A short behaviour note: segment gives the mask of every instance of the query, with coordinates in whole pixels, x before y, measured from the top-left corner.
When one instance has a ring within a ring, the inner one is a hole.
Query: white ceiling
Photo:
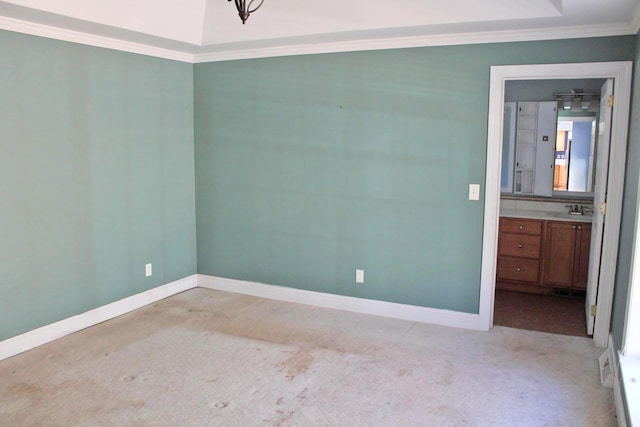
[[[636,34],[640,25],[640,0],[319,0],[267,0],[243,25],[231,0],[5,0],[0,2],[0,28],[61,39],[193,62],[290,54],[450,44]]]

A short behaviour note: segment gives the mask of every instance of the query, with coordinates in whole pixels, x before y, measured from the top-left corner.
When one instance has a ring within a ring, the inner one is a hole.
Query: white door
[[[596,161],[596,173],[594,189],[594,209],[590,249],[590,257],[585,306],[586,311],[587,329],[588,334],[592,335],[594,331],[595,316],[592,307],[596,306],[597,295],[599,284],[600,267],[604,226],[604,217],[606,210],[606,205],[609,162],[609,153],[611,134],[613,83],[613,79],[608,79],[602,87],[601,92],[599,127]]]

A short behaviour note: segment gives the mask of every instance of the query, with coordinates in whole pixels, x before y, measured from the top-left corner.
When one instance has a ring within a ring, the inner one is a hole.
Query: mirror
[[[501,177],[501,193],[508,197],[589,198],[593,196],[595,173],[597,166],[595,159],[597,140],[598,114],[600,90],[606,79],[550,79],[548,80],[513,80],[505,83],[503,126],[503,139]],[[524,139],[528,127],[519,124],[521,118],[535,124],[536,140]],[[521,113],[518,106],[525,103],[538,103],[538,112],[529,114]],[[533,149],[534,165],[523,164],[524,158],[517,153],[530,153]],[[556,113],[547,115],[546,109],[539,106],[552,102],[557,102]],[[536,165],[546,165],[546,173]]]
[[[553,192],[584,192],[589,193],[593,191],[594,159],[597,117],[593,114],[588,116],[578,117],[558,117],[555,155]]]

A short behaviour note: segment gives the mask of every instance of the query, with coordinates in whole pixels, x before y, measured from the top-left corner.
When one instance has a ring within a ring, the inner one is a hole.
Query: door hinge
[[[597,306],[595,305],[591,305],[590,311],[590,315],[593,317],[597,316],[596,315],[596,312]]]
[[[614,95],[608,95],[607,102],[607,107],[609,107],[609,108],[613,107],[614,97]]]
[[[600,214],[604,216],[606,213],[606,202],[601,202],[599,207],[600,213]]]

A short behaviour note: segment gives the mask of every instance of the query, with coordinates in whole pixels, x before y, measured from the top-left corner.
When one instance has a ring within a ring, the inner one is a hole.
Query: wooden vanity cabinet
[[[540,293],[553,293],[553,288],[584,290],[587,284],[591,231],[591,223],[556,221],[500,217],[497,269],[497,284],[500,288]]]
[[[543,221],[535,220],[502,217],[500,221],[498,252],[498,264],[497,281],[514,282],[530,285],[539,285],[539,278],[541,255]]]
[[[577,223],[557,221],[547,221],[544,252],[543,285],[568,288],[586,289],[591,235],[591,226],[587,223]]]

